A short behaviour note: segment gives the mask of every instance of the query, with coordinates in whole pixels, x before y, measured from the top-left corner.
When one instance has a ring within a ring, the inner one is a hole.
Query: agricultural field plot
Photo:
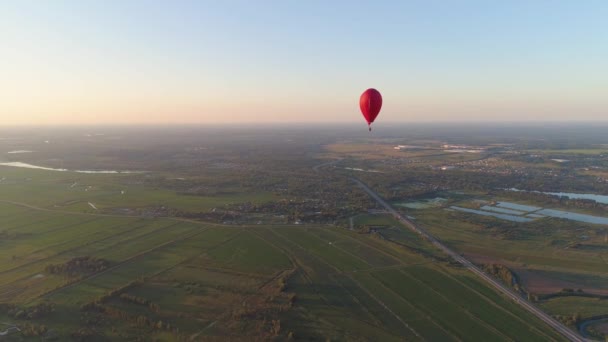
[[[376,247],[370,244],[357,239],[356,234],[350,234],[346,232],[329,229],[319,229],[308,231],[312,234],[325,241],[332,246],[339,250],[350,254],[362,259],[373,267],[384,267],[396,265],[402,263],[403,261],[387,252],[386,252],[384,247]]]
[[[538,305],[544,310],[554,315],[571,316],[580,315],[582,319],[605,315],[608,310],[608,299],[596,298],[584,298],[572,296],[566,297],[555,297],[541,301]]]
[[[608,253],[600,249],[593,249],[589,250],[573,248],[567,248],[569,245],[580,241],[579,235],[586,233],[578,229],[576,224],[567,224],[562,228],[551,228],[541,231],[530,223],[518,224],[517,229],[518,235],[512,238],[504,235],[502,228],[498,231],[490,226],[457,218],[448,211],[442,210],[418,210],[417,215],[418,221],[437,237],[453,248],[467,255],[472,259],[480,263],[489,263],[496,262],[503,263],[516,267],[521,267],[579,273],[601,274],[606,272],[606,264],[604,258]],[[500,227],[501,221],[496,219],[495,226]],[[549,221],[547,223],[562,224],[558,221]],[[528,232],[525,227],[531,227]],[[589,236],[594,234],[592,229]],[[509,232],[508,228],[503,230]]]
[[[206,255],[210,261],[222,268],[243,272],[261,274],[271,274],[279,270],[285,270],[293,267],[288,258],[278,249],[269,245],[258,237],[246,231],[243,231],[221,248],[210,250]],[[203,259],[200,263],[204,263]]]
[[[526,289],[532,293],[544,295],[549,295],[569,288],[578,291],[579,289],[586,294],[604,295],[608,295],[608,274],[604,273],[598,273],[582,272],[578,271],[574,268],[568,271],[558,270],[549,270],[540,268],[528,267],[514,267],[513,269],[517,272],[520,282]]]
[[[327,262],[334,268],[343,271],[354,271],[368,268],[372,266],[359,256],[350,253],[350,252],[342,250],[330,244],[330,241],[326,241],[311,233],[306,229],[295,229],[291,230],[285,229],[276,229],[273,231],[286,239],[302,248],[310,251]]]
[[[454,271],[438,270],[433,267],[411,266],[399,269],[375,271],[367,274],[363,273],[355,275],[356,280],[371,290],[374,294],[397,314],[418,334],[426,340],[453,340],[459,336],[468,336],[472,333],[494,340],[561,340],[561,336],[542,328],[542,323],[529,324],[537,320],[500,296],[463,271]],[[465,278],[471,282],[475,287],[460,281],[456,276]],[[477,291],[478,286],[485,289],[487,293]]]
[[[197,212],[209,210],[216,207],[239,203],[248,202],[259,204],[275,199],[273,194],[265,192],[238,192],[208,196],[182,194],[168,189],[154,188],[143,184],[147,174],[131,174],[115,175],[85,174],[70,172],[53,172],[0,166],[0,176],[4,176],[6,180],[0,184],[0,201],[7,200],[53,210],[69,211],[87,213],[113,213],[119,211],[163,207],[176,210]]]

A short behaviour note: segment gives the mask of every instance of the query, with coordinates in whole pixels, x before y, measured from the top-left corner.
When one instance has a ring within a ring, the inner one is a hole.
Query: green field
[[[134,191],[123,201],[110,200],[127,176],[77,176],[95,183],[99,193],[90,198],[89,191],[76,193],[66,175],[37,171],[27,171],[28,181],[14,183],[0,193],[0,301],[0,321],[25,327],[27,323],[45,327],[64,339],[77,335],[92,340],[132,340],[136,337],[152,340],[246,339],[255,335],[261,340],[294,338],[298,340],[348,340],[391,341],[412,340],[560,341],[561,337],[528,313],[488,287],[468,272],[448,265],[436,249],[387,215],[357,215],[357,224],[385,226],[374,234],[321,225],[236,225],[214,224],[171,217],[100,215],[91,208],[80,210],[55,205],[75,200],[98,203],[101,207],[118,206],[144,207],[164,204],[187,208],[196,201],[197,208],[212,208],[217,202],[155,190]],[[83,256],[108,263],[104,269],[73,274],[51,272],[48,265],[64,265]],[[43,303],[53,304],[54,313],[28,319],[18,313],[38,308]],[[35,197],[34,192],[42,185],[46,195]],[[24,338],[39,340],[41,336],[23,334]],[[217,203],[227,200],[220,196]]]
[[[82,174],[70,172],[52,172],[41,170],[18,168],[0,166],[0,177],[6,179],[0,184],[3,196],[0,200],[7,200],[52,210],[91,213],[115,213],[125,209],[138,210],[149,208],[165,207],[178,210],[195,212],[208,210],[220,206],[245,202],[262,203],[272,200],[274,196],[270,193],[254,193],[240,192],[221,194],[210,196],[181,194],[177,192],[146,185],[138,176],[131,175]],[[97,209],[92,208],[89,203],[93,204]]]

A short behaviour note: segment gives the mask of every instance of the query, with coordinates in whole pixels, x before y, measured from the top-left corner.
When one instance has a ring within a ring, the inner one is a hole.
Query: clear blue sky
[[[0,2],[0,109],[4,123],[131,123],[294,121],[359,121],[358,96],[367,87],[375,87],[383,93],[385,104],[379,120],[391,121],[554,120],[608,120],[608,1],[262,1],[38,1],[17,0]]]

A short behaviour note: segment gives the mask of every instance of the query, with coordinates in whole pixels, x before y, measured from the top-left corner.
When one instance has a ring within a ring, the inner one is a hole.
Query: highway
[[[508,287],[487,274],[464,257],[450,249],[435,238],[424,229],[402,215],[398,212],[365,184],[356,178],[351,179],[356,183],[391,214],[407,227],[422,236],[462,265],[508,297],[525,309],[546,323],[569,340],[577,342],[590,341],[584,338],[541,310]]]

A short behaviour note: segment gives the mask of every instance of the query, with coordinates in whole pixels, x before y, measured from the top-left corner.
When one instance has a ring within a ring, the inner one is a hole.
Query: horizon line
[[[146,127],[169,126],[175,127],[182,126],[195,126],[199,127],[210,126],[287,126],[293,125],[298,126],[311,125],[315,126],[330,125],[367,126],[366,122],[344,121],[296,121],[292,122],[284,121],[274,121],[262,122],[248,121],[246,122],[170,122],[166,123],[162,122],[140,122],[114,123],[110,122],[102,123],[34,123],[0,124],[0,128],[39,127],[114,127],[137,126]],[[413,121],[388,121],[372,123],[372,126],[401,125],[411,124],[416,125],[443,124],[465,125],[474,124],[531,124],[535,125],[542,124],[608,124],[608,119],[602,120],[593,120],[579,119],[577,120],[477,120]]]

